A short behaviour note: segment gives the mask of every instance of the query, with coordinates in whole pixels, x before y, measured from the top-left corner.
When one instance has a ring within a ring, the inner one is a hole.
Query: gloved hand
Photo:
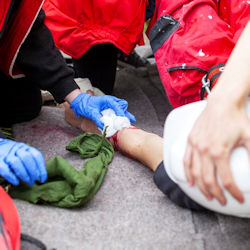
[[[103,130],[104,125],[101,121],[101,116],[102,118],[101,111],[102,111],[109,108],[114,110],[117,116],[126,116],[131,122],[135,122],[136,120],[134,116],[130,113],[127,110],[128,105],[127,101],[117,98],[113,96],[106,95],[102,96],[92,96],[88,94],[84,93],[80,93],[71,103],[70,106],[73,110],[76,116],[78,117],[83,116],[93,120],[100,129]]]
[[[8,139],[0,139],[0,175],[10,183],[18,186],[19,182],[18,178],[23,181],[32,186],[36,180],[40,179],[41,182],[45,182],[47,178],[47,173],[43,156],[38,150],[34,148],[23,143],[16,142]]]

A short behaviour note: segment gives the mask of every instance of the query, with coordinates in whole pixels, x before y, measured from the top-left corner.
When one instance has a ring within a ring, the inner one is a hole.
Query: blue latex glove
[[[6,139],[0,139],[0,175],[10,183],[14,185],[19,185],[19,179],[25,182],[30,185],[33,185],[36,180],[40,179],[41,182],[45,182],[47,178],[47,171],[45,166],[45,162],[43,156],[40,151],[32,147],[25,144]]]
[[[71,103],[70,106],[73,110],[76,116],[78,117],[83,116],[93,120],[100,129],[103,130],[104,125],[100,120],[102,116],[101,111],[102,111],[109,108],[113,109],[117,116],[126,116],[130,121],[131,122],[135,122],[136,120],[134,116],[130,113],[127,110],[128,105],[127,101],[117,98],[113,96],[106,95],[102,96],[92,96],[88,94],[84,93],[80,93]]]

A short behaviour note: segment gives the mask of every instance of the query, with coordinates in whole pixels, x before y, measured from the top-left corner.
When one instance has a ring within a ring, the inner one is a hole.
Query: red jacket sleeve
[[[208,0],[180,1],[173,0],[173,1],[158,0],[157,12],[155,13],[157,22],[154,25],[150,32],[150,39],[153,51],[155,56],[161,79],[171,103],[175,107],[195,101],[200,100],[201,88],[201,79],[211,68],[215,68],[219,73],[221,68],[227,60],[234,46],[233,35],[229,25],[218,15],[218,5],[217,1]]]

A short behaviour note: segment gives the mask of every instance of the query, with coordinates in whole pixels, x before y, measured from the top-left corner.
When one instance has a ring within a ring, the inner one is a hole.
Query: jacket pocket
[[[180,27],[180,25],[178,21],[169,15],[164,15],[160,17],[153,27],[149,34],[149,38],[153,52],[154,54],[164,43],[173,33],[175,31]]]

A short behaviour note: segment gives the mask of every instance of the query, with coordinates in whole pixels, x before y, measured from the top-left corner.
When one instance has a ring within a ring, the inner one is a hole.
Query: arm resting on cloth
[[[232,53],[223,73],[214,89],[208,98],[208,104],[196,122],[189,136],[184,162],[187,178],[191,185],[196,184],[206,197],[210,199],[216,198],[221,204],[226,204],[226,200],[221,188],[216,179],[217,172],[225,189],[227,189],[236,200],[243,202],[244,198],[241,192],[234,182],[229,164],[230,156],[233,149],[238,146],[244,146],[250,153],[250,126],[249,119],[246,113],[245,106],[247,98],[250,92],[250,73],[249,69],[250,61],[250,23],[248,23]]]
[[[177,184],[170,179],[164,168],[163,163],[163,142],[162,138],[155,134],[151,133],[138,129],[134,127],[124,128],[120,131],[117,132],[114,136],[109,138],[110,142],[114,145],[115,149],[119,151],[125,155],[138,161],[142,163],[149,168],[154,171],[154,181],[157,186],[163,193],[167,195],[169,199],[179,206],[198,211],[204,210],[204,208],[198,204],[186,195],[180,188]],[[86,132],[98,132],[97,128],[91,120],[81,117],[79,118],[74,115],[73,111],[66,107],[67,116],[67,122],[76,127]]]
[[[197,188],[190,188],[185,178],[184,169],[182,162],[185,150],[184,145],[182,151],[180,144],[183,144],[189,134],[183,135],[183,128],[181,125],[176,127],[176,122],[184,123],[179,121],[186,121],[186,119],[195,121],[195,117],[191,115],[197,111],[196,109],[187,111],[191,113],[183,119],[172,120],[175,124],[175,126],[170,126],[166,122],[165,130],[169,131],[169,133],[164,139],[165,146],[164,151],[167,156],[164,160],[165,166],[163,166],[163,139],[156,134],[150,133],[134,127],[124,128],[112,137],[109,139],[117,150],[126,156],[136,160],[142,163],[149,168],[154,171],[154,181],[158,188],[172,201],[176,204],[183,207],[194,210],[199,211],[209,208],[210,210],[241,217],[250,217],[249,211],[250,201],[249,191],[245,189],[242,191],[247,195],[245,204],[238,204],[232,199],[228,201],[228,205],[226,207],[222,206],[216,201],[208,202]],[[78,118],[71,112],[67,120],[70,124],[88,132],[95,132],[96,130],[91,120],[85,119],[82,117]],[[236,176],[241,180],[247,184],[245,170]],[[172,176],[178,176],[181,171],[184,179],[176,179]],[[171,151],[175,147],[177,151]],[[180,138],[175,136],[180,134]],[[173,137],[169,136],[173,133]],[[192,126],[190,126],[190,131]],[[176,112],[177,110],[172,111]]]
[[[48,28],[44,25],[44,21],[45,15],[42,9],[28,36],[22,46],[19,52],[17,59],[17,63],[26,76],[35,84],[38,84],[39,88],[50,91],[58,103],[64,102],[66,96],[78,88],[78,86],[73,79],[74,75],[73,70],[68,67],[64,59],[59,51],[55,46],[52,36]]]

